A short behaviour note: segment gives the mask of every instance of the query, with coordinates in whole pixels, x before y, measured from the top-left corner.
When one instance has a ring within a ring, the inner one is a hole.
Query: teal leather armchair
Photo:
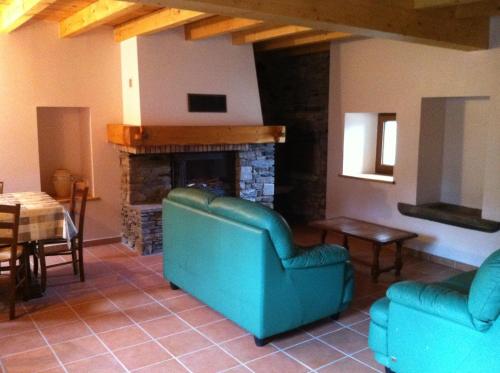
[[[347,250],[340,246],[324,244],[308,248],[300,248],[294,245],[290,228],[279,214],[260,204],[230,197],[217,197],[207,192],[190,188],[178,188],[171,191],[163,203],[163,237],[164,277],[170,281],[173,288],[179,287],[197,298],[253,334],[257,345],[264,345],[270,337],[326,317],[338,314],[348,306],[352,299],[354,278]]]
[[[426,372],[431,373],[477,373],[500,372],[500,249],[487,258],[478,270],[460,274],[439,283],[426,284],[412,281],[401,282],[393,285],[388,289],[387,296],[375,302],[370,309],[371,320],[369,335],[369,345],[373,352],[376,360],[386,367],[387,372],[408,373]]]

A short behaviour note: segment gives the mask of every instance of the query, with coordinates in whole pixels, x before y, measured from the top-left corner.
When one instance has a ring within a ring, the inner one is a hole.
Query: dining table
[[[18,236],[18,244],[23,245],[25,251],[27,249],[29,254],[33,253],[37,242],[43,240],[62,239],[66,239],[69,245],[72,238],[76,236],[77,230],[66,208],[58,201],[44,192],[18,192],[12,193],[0,194],[0,204],[7,205],[13,205],[20,204],[21,206]],[[29,275],[30,286],[29,297],[34,298],[42,296],[41,289],[35,277],[31,273],[30,267]],[[0,213],[0,221],[2,221],[2,217]],[[2,233],[0,229],[0,238]]]

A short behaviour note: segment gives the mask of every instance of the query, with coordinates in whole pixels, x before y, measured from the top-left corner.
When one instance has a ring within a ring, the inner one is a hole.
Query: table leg
[[[343,238],[343,246],[349,251],[348,239],[348,235],[344,235]]]
[[[382,247],[378,244],[374,243],[373,246],[373,261],[372,265],[371,272],[372,281],[376,283],[377,281],[378,283],[378,277],[380,273],[379,260],[379,256],[381,248]]]
[[[325,230],[322,230],[321,238],[321,242],[322,244],[326,243],[327,233],[328,235],[328,230],[324,229]]]
[[[34,242],[24,243],[24,250],[26,251],[27,261],[28,275],[27,273],[28,279],[28,286],[29,288],[26,300],[42,297],[43,295],[40,284],[36,278],[36,277],[32,275],[30,261],[29,259],[31,254],[34,252],[36,243]]]
[[[403,267],[402,254],[402,242],[398,241],[396,244],[396,248],[395,267],[395,274],[396,276],[400,276],[402,267]]]

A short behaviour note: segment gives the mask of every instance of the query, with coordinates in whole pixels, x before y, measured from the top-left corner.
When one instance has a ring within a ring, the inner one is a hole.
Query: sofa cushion
[[[469,294],[471,285],[476,273],[476,270],[472,270],[474,271],[465,272],[451,277],[439,283],[442,286],[459,292],[463,294]]]
[[[210,211],[215,214],[220,216],[262,229],[267,230],[273,243],[277,253],[281,259],[286,259],[294,256],[295,252],[292,235],[290,228],[281,215],[269,208],[257,203],[233,197],[220,197],[214,199],[209,206]]]
[[[207,211],[209,210],[209,204],[216,196],[210,192],[198,189],[192,188],[176,188],[171,190],[167,197],[169,200],[189,206],[195,208]]]
[[[488,257],[478,270],[471,286],[469,297],[469,310],[473,317],[481,322],[489,324],[497,319],[500,313],[500,250],[497,250]]]
[[[332,265],[342,263],[342,264],[349,260],[349,253],[345,248],[339,245],[329,244],[326,243],[307,247],[298,247],[296,255],[291,258],[283,260],[283,266],[288,269],[300,269],[318,267]]]

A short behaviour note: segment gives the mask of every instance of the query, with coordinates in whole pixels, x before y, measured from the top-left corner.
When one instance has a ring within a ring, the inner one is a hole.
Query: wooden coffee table
[[[394,269],[396,276],[400,275],[403,264],[402,259],[402,249],[404,241],[419,236],[415,233],[401,230],[345,217],[337,217],[332,219],[313,221],[309,225],[322,231],[322,242],[325,243],[326,237],[329,231],[338,233],[343,235],[343,245],[349,251],[348,238],[353,237],[371,242],[373,246],[373,259],[371,264],[360,262],[371,266],[371,275],[373,282],[377,282],[380,273],[387,272]],[[395,260],[394,265],[384,268],[380,268],[379,261],[380,252],[383,247],[392,244],[396,244]]]

